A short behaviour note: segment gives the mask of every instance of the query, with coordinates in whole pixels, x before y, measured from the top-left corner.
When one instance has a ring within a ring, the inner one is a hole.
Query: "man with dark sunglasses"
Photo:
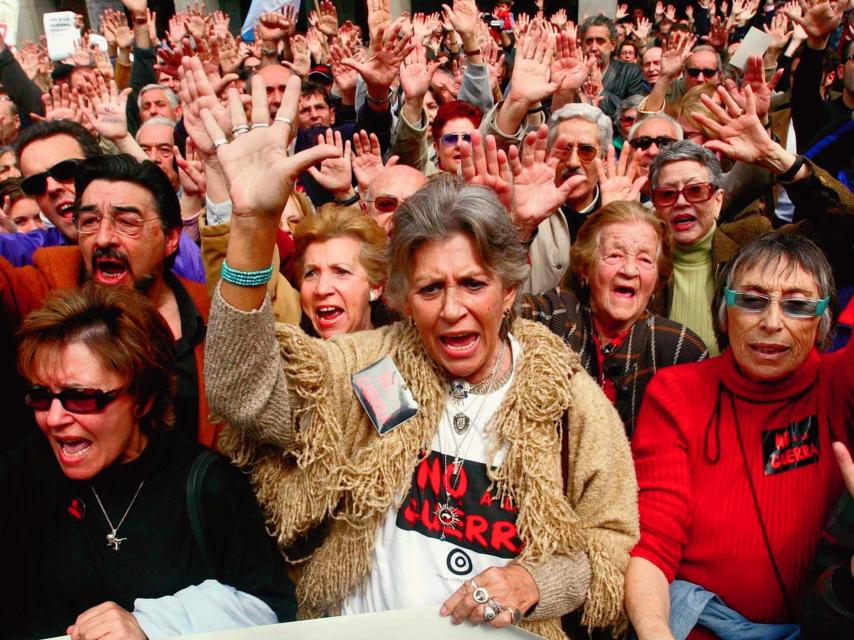
[[[673,143],[683,139],[683,129],[673,118],[663,113],[647,116],[637,121],[629,131],[627,139],[636,157],[640,157],[639,166],[642,175],[648,175],[650,166],[655,158],[666,148]],[[647,182],[643,189],[644,197],[649,198],[649,183]]]
[[[33,231],[26,234],[0,234],[0,255],[14,266],[31,265],[34,252],[39,248],[77,244],[78,234],[73,222],[73,206],[75,195],[74,179],[80,163],[85,159],[103,153],[97,141],[88,131],[79,124],[70,120],[50,120],[33,124],[22,132],[16,144],[17,155],[22,174],[22,190],[37,202],[41,211],[51,224],[52,228]],[[172,268],[177,274],[198,282],[204,282],[204,270],[199,249],[188,235],[182,233],[178,254]]]
[[[76,246],[42,248],[35,252],[31,265],[15,267],[0,257],[0,305],[2,321],[15,328],[29,312],[39,308],[45,298],[52,290],[75,287],[89,280],[101,285],[132,287],[150,299],[167,322],[175,337],[178,369],[175,409],[179,424],[187,424],[188,434],[208,446],[215,445],[216,432],[209,421],[202,376],[204,334],[209,303],[204,285],[176,276],[172,271],[183,229],[178,198],[168,178],[157,165],[149,161],[140,163],[130,156],[95,155],[86,159],[74,159],[73,181],[64,179],[66,168],[46,167],[48,189],[62,190],[62,198],[70,197],[74,213],[68,225],[74,227]],[[30,148],[26,147],[23,155],[25,171],[36,161],[27,156]],[[9,341],[13,334],[4,334]],[[30,173],[30,180],[38,174]]]

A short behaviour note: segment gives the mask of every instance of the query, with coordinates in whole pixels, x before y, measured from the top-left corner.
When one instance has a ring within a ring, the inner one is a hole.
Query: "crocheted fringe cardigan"
[[[276,325],[278,346],[257,335],[248,341],[240,326],[242,313],[228,306],[217,292],[209,326],[206,382],[213,409],[229,421],[219,446],[239,465],[249,468],[256,493],[267,514],[269,525],[283,550],[325,518],[332,524],[323,545],[308,559],[296,589],[301,619],[339,614],[344,599],[368,576],[376,532],[391,506],[407,492],[416,464],[428,451],[447,398],[445,375],[426,353],[416,330],[404,323],[325,341],[308,337],[292,325]],[[540,566],[555,554],[573,556],[582,550],[589,560],[591,576],[584,604],[583,623],[599,628],[619,624],[623,621],[623,578],[630,552],[638,537],[637,487],[629,447],[618,415],[592,379],[582,370],[577,356],[557,337],[535,323],[517,320],[512,331],[524,350],[513,383],[488,431],[490,459],[505,442],[509,445],[503,464],[489,473],[497,488],[518,505],[517,528],[525,545],[517,561],[528,567]],[[352,391],[350,375],[385,355],[391,356],[420,406],[417,416],[380,438]],[[563,638],[559,614],[544,620],[523,620],[522,627],[549,638]],[[568,427],[568,476],[564,492],[560,432]],[[268,303],[258,313],[266,314],[273,323]]]

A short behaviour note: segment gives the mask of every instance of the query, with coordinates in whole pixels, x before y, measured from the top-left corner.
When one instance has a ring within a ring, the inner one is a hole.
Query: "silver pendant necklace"
[[[91,486],[92,491],[101,510],[110,528],[110,532],[106,536],[107,545],[115,551],[119,550],[121,544],[128,538],[118,538],[118,530],[122,525],[128,515],[144,484],[144,479],[138,487],[131,501],[119,522],[117,526],[113,525],[103,505],[101,500],[93,486]]]
[[[478,395],[484,394],[488,395],[494,388],[493,386],[497,372],[500,370],[504,355],[504,348],[502,344],[490,375],[486,382],[473,386],[463,380],[456,380],[452,381],[450,391],[451,397],[460,404],[469,394]],[[452,418],[451,423],[455,432],[459,435],[464,435],[473,423],[465,412],[465,409],[461,407],[459,411]],[[474,419],[476,419],[485,401],[481,401],[481,405]]]
[[[445,490],[445,502],[437,502],[434,514],[442,527],[441,540],[445,540],[445,534],[448,529],[454,530],[461,521],[459,510],[454,506],[451,496],[456,490],[459,483],[463,461],[461,454],[462,446],[474,432],[469,432],[472,422],[464,413],[458,412],[450,421],[454,432],[464,437],[457,443],[454,437],[455,447],[450,492],[445,485],[445,479],[447,475],[447,454],[442,453],[442,474],[441,485]],[[467,382],[460,380],[454,380],[451,384],[450,392],[452,399],[459,401],[466,398],[471,387]],[[489,378],[483,388],[483,393],[488,396],[494,389],[495,378],[503,359],[504,347],[502,342],[496,361]],[[488,400],[484,397],[473,421],[477,421]],[[450,418],[446,403],[445,414]],[[459,394],[460,389],[464,392]]]

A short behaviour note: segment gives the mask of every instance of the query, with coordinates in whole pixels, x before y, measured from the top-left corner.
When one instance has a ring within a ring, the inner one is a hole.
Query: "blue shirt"
[[[68,244],[65,237],[57,228],[35,229],[26,233],[8,233],[0,234],[0,255],[16,267],[26,266],[32,264],[32,257],[36,249],[43,247],[62,246]],[[180,238],[176,259],[172,270],[176,274],[189,280],[201,283],[205,283],[205,272],[199,248],[191,238],[182,232]]]

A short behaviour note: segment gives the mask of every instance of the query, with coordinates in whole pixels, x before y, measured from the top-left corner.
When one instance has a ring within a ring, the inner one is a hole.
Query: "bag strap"
[[[199,453],[192,465],[187,479],[186,496],[187,509],[194,539],[201,552],[204,561],[211,576],[215,575],[206,542],[204,514],[201,505],[200,495],[204,477],[210,465],[219,457],[214,451],[207,449]]]

